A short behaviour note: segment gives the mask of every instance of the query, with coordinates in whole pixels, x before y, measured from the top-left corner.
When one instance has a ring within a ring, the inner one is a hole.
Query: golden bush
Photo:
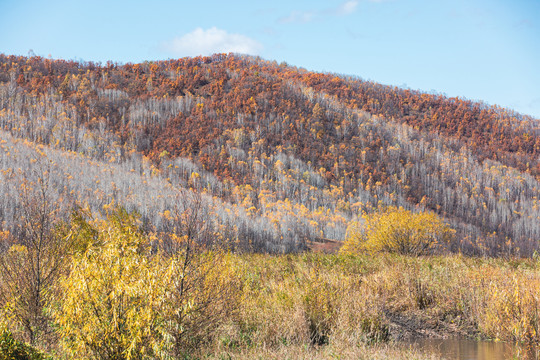
[[[363,215],[361,221],[351,223],[348,228],[345,242],[341,250],[344,253],[356,253],[364,251],[371,252],[378,252],[383,251],[404,254],[419,255],[428,254],[438,245],[449,241],[455,231],[448,226],[442,219],[435,214],[430,212],[413,213],[400,207],[389,207],[387,209]]]
[[[63,350],[72,359],[140,359],[181,358],[183,353],[210,341],[217,326],[227,319],[236,306],[236,296],[239,292],[230,264],[230,258],[225,252],[196,250],[192,247],[184,247],[171,257],[160,252],[152,251],[151,236],[142,232],[138,218],[122,209],[114,209],[103,222],[98,220],[76,225],[75,230],[93,228],[79,236],[91,236],[91,239],[81,239],[80,251],[72,256],[70,272],[64,275],[58,285],[59,297],[51,309]]]

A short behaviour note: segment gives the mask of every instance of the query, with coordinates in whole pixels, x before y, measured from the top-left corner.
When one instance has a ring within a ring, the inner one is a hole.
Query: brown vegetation
[[[183,248],[174,255],[151,251],[152,235],[141,233],[136,219],[123,212],[111,212],[107,220],[92,220],[86,224],[98,232],[81,232],[81,237],[93,234],[90,242],[77,240],[80,245],[70,260],[70,270],[59,283],[52,285],[54,295],[44,304],[50,325],[57,333],[51,338],[59,340],[52,348],[57,357],[68,353],[70,357],[95,359],[182,356],[188,353],[195,357],[213,354],[230,354],[234,359],[258,354],[276,357],[281,353],[325,358],[330,352],[353,356],[366,350],[378,356],[377,344],[413,336],[469,336],[532,344],[539,344],[537,309],[540,305],[536,295],[540,289],[540,272],[536,260],[507,260],[467,258],[460,255],[449,256],[415,257],[388,254],[350,255],[313,254],[276,256],[251,254],[238,255],[216,250]],[[3,310],[9,322],[4,324],[17,336],[24,334],[24,326],[7,306]],[[81,229],[77,219],[75,229]]]
[[[224,202],[208,210],[215,228],[238,247],[276,252],[302,250],[308,242],[320,239],[345,240],[346,226],[358,213],[386,206],[400,206],[413,211],[429,210],[444,218],[457,231],[456,242],[447,249],[475,254],[500,254],[530,255],[537,249],[540,233],[538,159],[540,141],[538,121],[511,111],[460,99],[388,87],[350,77],[316,73],[248,57],[219,54],[213,56],[124,65],[65,62],[33,57],[0,56],[0,122],[5,170],[21,167],[12,147],[35,161],[47,161],[41,156],[30,154],[6,134],[33,142],[32,148],[44,143],[58,152],[38,147],[38,154],[45,153],[59,171],[51,171],[61,199],[77,197],[95,212],[113,199],[132,210],[137,209],[146,221],[156,224],[166,223],[160,214],[174,209],[175,190],[187,187]],[[9,208],[0,212],[0,219],[8,229],[13,226],[13,215]],[[109,168],[116,173],[104,182],[101,173]],[[90,162],[94,168],[91,178],[82,180]],[[84,154],[84,159],[76,159],[73,153]],[[33,171],[30,163],[25,171]]]
[[[502,109],[464,100],[388,87],[349,77],[315,73],[250,57],[219,55],[126,65],[81,63],[0,55],[0,339],[13,351],[33,352],[36,359],[44,357],[21,342],[26,341],[57,357],[111,359],[202,357],[275,357],[322,358],[332,355],[354,357],[367,351],[370,358],[415,355],[389,350],[382,343],[412,335],[444,336],[454,334],[538,345],[540,283],[537,254],[540,249],[540,127],[537,120]],[[464,256],[460,254],[503,256],[506,260]],[[319,254],[337,249],[346,240],[339,254]]]

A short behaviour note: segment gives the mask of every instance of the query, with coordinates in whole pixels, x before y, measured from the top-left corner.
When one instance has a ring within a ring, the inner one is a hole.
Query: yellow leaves
[[[161,174],[161,170],[153,166],[151,166],[151,176],[156,177],[154,176],[159,176]]]
[[[114,211],[114,210],[116,206],[116,205],[113,199],[110,203],[103,205],[104,212],[105,211]],[[97,181],[96,182],[97,184]]]
[[[8,239],[10,235],[10,232],[7,230],[4,231],[0,230],[0,241],[4,241]]]
[[[176,244],[178,245],[187,243],[188,239],[188,236],[186,235],[182,235],[180,236],[174,233],[173,232],[170,236],[171,240]]]
[[[248,208],[247,207],[246,212],[248,216],[252,216],[257,214],[257,208],[253,206],[252,206]]]
[[[162,151],[159,155],[160,160],[161,159],[165,158],[166,160],[170,155],[170,153],[166,150]],[[171,166],[172,166],[172,164],[168,165]]]
[[[155,331],[154,327],[155,316],[148,316],[148,309],[164,289],[167,273],[157,261],[160,257],[149,257],[146,249],[149,240],[137,229],[137,220],[120,209],[109,213],[108,220],[95,223],[99,239],[92,241],[87,250],[74,256],[70,275],[61,280],[62,298],[62,305],[53,311],[54,318],[60,326],[60,334],[64,336],[64,347],[75,357],[89,355],[95,349],[88,345],[103,346],[112,342],[122,350],[127,359],[138,357],[143,336],[148,331]]]
[[[349,225],[345,242],[341,251],[345,253],[355,253],[359,251],[368,251],[372,252],[385,251],[418,255],[428,253],[437,245],[447,241],[454,232],[435,213],[413,213],[402,208],[391,207],[386,210],[363,215],[362,222],[353,222]]]
[[[524,342],[533,342],[538,341],[538,309],[540,302],[537,295],[540,291],[540,280],[537,275],[528,274],[522,271],[497,268],[490,276],[489,286],[481,298],[483,302],[479,308],[479,328],[488,335],[497,339]]]
[[[163,217],[167,220],[171,220],[173,219],[171,215],[171,212],[169,210],[165,210],[163,214]]]
[[[27,252],[27,247],[23,245],[14,245],[9,248],[9,253],[13,255],[17,254],[18,255],[25,255]]]

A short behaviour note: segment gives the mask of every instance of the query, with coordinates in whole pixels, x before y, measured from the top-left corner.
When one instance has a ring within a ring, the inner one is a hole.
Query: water
[[[535,360],[540,359],[540,349],[534,346],[525,347],[501,342],[479,341],[464,339],[416,339],[411,342],[412,346],[428,353],[432,353],[445,359],[452,360],[503,360],[514,359]]]

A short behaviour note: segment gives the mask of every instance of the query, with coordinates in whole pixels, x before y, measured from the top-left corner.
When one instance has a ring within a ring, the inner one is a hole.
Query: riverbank
[[[415,338],[464,338],[497,340],[536,345],[539,341],[540,318],[538,314],[540,287],[540,263],[531,259],[514,260],[471,258],[458,255],[415,257],[388,254],[350,255],[311,253],[290,255],[235,254],[218,252],[192,255],[191,272],[185,274],[184,298],[175,299],[183,310],[183,319],[166,318],[168,302],[152,303],[130,302],[132,298],[123,297],[123,311],[132,311],[125,306],[133,306],[137,313],[142,312],[155,323],[163,318],[170,319],[154,332],[160,335],[173,319],[182,325],[181,352],[185,359],[206,358],[246,359],[251,358],[306,358],[430,359],[435,356],[401,346]],[[59,302],[48,304],[47,311],[56,315],[50,318],[64,331],[79,331],[76,323],[62,316]],[[163,279],[174,264],[182,265],[179,261],[159,260],[154,257],[144,271],[134,272],[130,276],[147,276],[145,271],[162,271]],[[59,358],[74,343],[58,343],[47,350]],[[147,337],[139,340],[157,344],[159,339]],[[85,328],[86,336],[93,336],[94,328]],[[62,288],[57,288],[58,298],[62,298]],[[76,302],[85,300],[74,297],[70,301]],[[10,326],[17,337],[17,326]],[[114,287],[119,285],[111,282],[108,286]],[[160,270],[155,266],[165,266]]]
[[[458,255],[415,257],[387,254],[351,256],[309,253],[301,255],[272,256],[266,255],[235,255],[230,257],[243,280],[243,296],[235,324],[225,330],[226,335],[214,350],[216,354],[226,354],[232,358],[285,358],[434,359],[440,356],[432,350],[406,346],[418,339],[447,339],[466,338],[519,343],[529,346],[537,344],[539,340],[537,329],[540,324],[537,314],[540,290],[540,263],[529,259],[512,260],[473,258]]]
[[[429,351],[425,353],[409,350],[404,344],[420,338],[435,339],[463,338],[502,341],[530,346],[538,343],[540,278],[540,263],[530,259],[509,260],[499,259],[469,258],[459,255],[416,257],[387,254],[349,256],[330,254],[306,254],[279,256],[257,255],[233,256],[237,268],[242,270],[244,281],[244,297],[238,315],[247,332],[237,328],[231,331],[229,345],[259,354],[259,358],[360,358],[362,354],[368,354],[365,358],[397,358],[418,359],[435,357]]]

